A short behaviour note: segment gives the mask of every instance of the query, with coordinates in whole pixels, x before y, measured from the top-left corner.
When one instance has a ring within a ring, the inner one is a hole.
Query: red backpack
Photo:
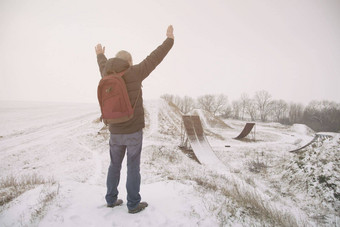
[[[136,100],[133,107],[132,106],[128,94],[125,83],[122,77],[124,75],[125,71],[111,75],[104,76],[100,81],[97,90],[98,100],[100,105],[102,117],[101,118],[105,124],[112,124],[125,122],[133,118],[134,110],[140,94],[140,90]]]

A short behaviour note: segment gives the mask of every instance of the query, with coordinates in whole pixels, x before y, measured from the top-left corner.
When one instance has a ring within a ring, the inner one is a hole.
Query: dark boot
[[[140,202],[136,208],[129,210],[129,213],[133,213],[131,214],[137,213],[145,209],[148,205],[146,202]]]
[[[112,208],[116,206],[119,206],[123,204],[123,201],[120,199],[119,199],[113,204],[107,204],[107,207]]]

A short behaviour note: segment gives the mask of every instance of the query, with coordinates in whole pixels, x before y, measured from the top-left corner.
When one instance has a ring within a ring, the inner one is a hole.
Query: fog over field
[[[94,47],[97,43],[102,43],[106,48],[107,57],[112,57],[121,49],[131,51],[135,63],[139,63],[165,39],[166,28],[170,24],[174,25],[175,45],[163,62],[143,83],[144,98],[156,99],[165,93],[171,93],[176,95],[197,97],[206,94],[225,94],[232,100],[238,99],[243,92],[253,95],[257,90],[266,90],[276,99],[306,103],[313,100],[326,100],[340,102],[338,87],[340,83],[340,2],[336,0],[320,1],[316,0],[278,1],[222,1],[218,0],[208,1],[179,0],[169,1],[138,0],[118,1],[52,1],[34,0],[30,1],[10,0],[1,0],[0,5],[0,26],[2,33],[0,37],[0,47],[2,51],[0,58],[0,100],[56,101],[71,102],[96,102],[96,90],[100,76],[97,65]]]

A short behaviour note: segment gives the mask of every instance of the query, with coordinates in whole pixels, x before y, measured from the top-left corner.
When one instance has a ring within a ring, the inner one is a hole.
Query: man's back
[[[142,93],[141,89],[142,81],[150,75],[150,74],[164,58],[167,54],[173,45],[174,39],[168,38],[159,46],[148,56],[140,63],[130,67],[128,62],[122,60],[118,58],[114,58],[107,60],[104,54],[97,55],[97,59],[100,69],[102,76],[106,75],[108,72],[113,71],[118,73],[122,71],[127,70],[124,75],[123,78],[126,84],[127,89],[130,100],[133,106],[136,101],[136,105],[134,113],[134,117],[130,120],[126,122],[115,124],[110,124],[109,129],[112,134],[127,134],[135,132],[145,127],[144,114]]]

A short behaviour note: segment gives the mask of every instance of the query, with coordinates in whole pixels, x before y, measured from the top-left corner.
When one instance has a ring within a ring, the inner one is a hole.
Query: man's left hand
[[[174,30],[172,25],[169,25],[167,29],[166,36],[169,38],[174,39],[174,37],[173,30]]]
[[[101,44],[97,44],[95,47],[95,51],[97,55],[102,54],[106,53],[105,52],[105,45],[103,48]]]

